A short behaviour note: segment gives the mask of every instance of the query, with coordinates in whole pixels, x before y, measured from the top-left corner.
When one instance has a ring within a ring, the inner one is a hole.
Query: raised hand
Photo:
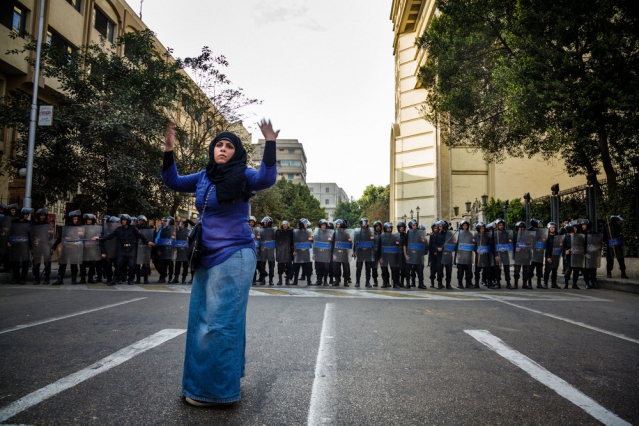
[[[165,144],[164,151],[166,152],[173,151],[174,146],[175,142],[175,121],[171,119],[167,127],[165,135]]]
[[[262,119],[258,124],[263,135],[266,141],[275,141],[279,134],[280,130],[273,130],[273,127],[271,121],[266,119]]]

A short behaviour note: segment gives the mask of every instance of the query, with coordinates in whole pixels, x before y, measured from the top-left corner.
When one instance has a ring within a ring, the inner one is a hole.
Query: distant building
[[[303,146],[297,139],[277,139],[277,151],[278,181],[282,176],[294,183],[306,184],[306,165],[307,161]],[[252,154],[252,161],[258,165],[261,161],[265,144],[265,139],[259,139],[258,143],[254,145],[254,151]]]
[[[335,183],[308,183],[307,185],[312,195],[320,202],[320,206],[324,208],[327,214],[327,220],[334,221],[334,213],[337,205],[339,201],[348,202],[349,198],[343,189]]]

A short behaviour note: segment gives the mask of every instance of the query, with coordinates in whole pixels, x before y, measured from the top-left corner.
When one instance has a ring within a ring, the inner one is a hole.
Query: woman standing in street
[[[244,376],[245,360],[245,332],[248,297],[256,264],[256,257],[252,231],[247,222],[249,214],[249,199],[255,191],[268,188],[276,182],[276,139],[280,131],[274,131],[271,122],[262,120],[259,125],[266,142],[260,171],[247,167],[247,154],[238,136],[229,132],[223,132],[216,136],[209,147],[209,162],[206,169],[192,175],[179,176],[174,160],[175,123],[171,121],[166,132],[162,178],[171,190],[196,194],[196,205],[202,224],[202,259],[194,275],[190,301],[182,389],[186,402],[196,406],[209,406],[232,403],[240,400],[240,378]]]

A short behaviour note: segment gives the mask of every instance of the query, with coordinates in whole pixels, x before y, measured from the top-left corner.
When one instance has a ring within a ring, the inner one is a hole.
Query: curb
[[[636,294],[639,294],[639,284],[635,283],[631,281],[618,279],[602,279],[598,279],[598,284],[599,288],[604,289]]]

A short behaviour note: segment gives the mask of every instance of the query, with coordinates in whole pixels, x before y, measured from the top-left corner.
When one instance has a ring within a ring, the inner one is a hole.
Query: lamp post
[[[555,223],[559,224],[560,219],[559,218],[559,187],[558,183],[551,186],[551,221],[555,222]]]
[[[523,197],[525,201],[525,221],[526,227],[530,226],[530,225],[529,221],[530,217],[531,198],[529,193],[524,193]]]
[[[404,223],[406,222],[407,216],[405,213],[402,217]]]
[[[470,213],[471,207],[471,202],[469,201],[468,200],[465,204],[467,214],[468,213]]]
[[[505,230],[508,230],[508,221],[507,216],[509,204],[509,200],[505,200],[503,204],[503,217],[505,224]]]
[[[592,225],[592,229],[594,233],[598,233],[597,215],[596,208],[596,184],[597,186],[596,174],[592,173],[587,176],[587,186],[586,190],[587,202],[587,209],[588,217]]]
[[[458,206],[454,206],[453,208],[455,217],[458,217],[459,215],[459,208]]]
[[[417,217],[417,221],[419,225],[419,218],[420,208],[418,205],[415,210],[416,210]]]
[[[411,208],[410,214],[411,220],[413,220],[414,212]]]
[[[481,196],[482,200],[482,206],[484,209],[487,205],[488,197],[489,196],[485,194]]]

